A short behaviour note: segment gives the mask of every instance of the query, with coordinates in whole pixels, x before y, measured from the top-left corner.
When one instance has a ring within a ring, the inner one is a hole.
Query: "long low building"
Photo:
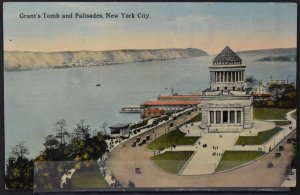
[[[197,106],[200,104],[200,100],[167,100],[169,101],[163,100],[151,100],[147,101],[142,104],[141,103],[142,113],[142,118],[147,118],[151,116],[150,114],[148,117],[148,110],[160,110],[164,111],[164,113],[185,109],[191,107]]]
[[[157,99],[159,100],[168,101],[173,100],[188,101],[199,100],[200,102],[200,95],[159,95]]]

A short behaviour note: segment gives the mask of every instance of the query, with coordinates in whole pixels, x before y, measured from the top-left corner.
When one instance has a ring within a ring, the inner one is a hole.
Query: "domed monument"
[[[245,70],[246,66],[242,64],[242,59],[233,51],[227,46],[213,59],[213,65],[209,67],[210,75],[210,88],[203,91],[203,95],[201,98],[202,119],[200,127],[207,132],[239,132],[246,128],[251,128],[253,124],[253,108],[252,101],[253,103],[252,93],[246,91],[244,86]]]

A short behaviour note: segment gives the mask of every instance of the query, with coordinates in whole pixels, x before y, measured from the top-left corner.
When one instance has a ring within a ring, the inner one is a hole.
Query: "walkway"
[[[246,166],[227,172],[215,174],[203,175],[175,175],[162,171],[155,166],[150,159],[153,154],[153,152],[146,149],[147,144],[140,147],[131,147],[131,145],[134,140],[132,139],[125,143],[124,143],[111,152],[107,163],[109,170],[113,172],[117,179],[121,182],[124,187],[128,186],[128,182],[133,181],[136,187],[188,187],[280,187],[286,176],[284,171],[290,162],[291,158],[292,145],[285,142],[281,143],[284,145],[285,149],[280,158],[275,158],[274,154],[277,150],[273,150],[268,154],[262,158]],[[213,137],[209,137],[200,139],[201,144],[207,141],[208,147],[206,149],[213,152],[212,144],[208,142],[211,139],[217,142],[221,139],[228,137],[224,135],[222,136],[224,137],[216,139]],[[154,129],[158,136],[164,134],[165,128],[168,124],[166,124]],[[185,115],[177,118],[175,125],[180,124],[185,120],[188,120],[189,115]],[[273,162],[274,166],[273,168],[269,169],[266,165],[269,160]],[[135,168],[140,167],[141,174],[135,174]],[[200,152],[204,150],[198,146],[192,146]],[[181,150],[190,149],[185,146],[180,147],[175,147]],[[181,173],[188,172],[188,165]],[[202,161],[208,160],[200,155],[199,155]],[[294,129],[296,124],[292,122]]]
[[[199,128],[200,123],[194,123],[192,127],[191,124],[186,125],[179,129],[188,134],[185,136],[197,136],[201,135],[200,139],[192,146],[177,146],[175,150],[172,151],[195,151],[195,153],[181,172],[182,175],[194,175],[209,174],[214,173],[216,168],[218,165],[223,153],[227,150],[246,151],[263,151],[267,153],[272,149],[288,135],[293,131],[290,129],[290,125],[284,126],[282,131],[277,134],[267,142],[261,145],[246,145],[244,146],[235,144],[239,136],[257,136],[258,133],[264,131],[269,130],[275,127],[275,124],[271,122],[259,121],[254,121],[254,124],[253,128],[244,130],[240,133],[205,133],[204,130]],[[287,119],[292,121],[292,127],[295,127],[296,120],[291,117],[291,113],[295,111],[294,110],[287,113]],[[163,151],[161,152],[170,151],[170,148]],[[207,144],[206,148],[203,147],[203,144]],[[217,149],[213,148],[217,147]]]

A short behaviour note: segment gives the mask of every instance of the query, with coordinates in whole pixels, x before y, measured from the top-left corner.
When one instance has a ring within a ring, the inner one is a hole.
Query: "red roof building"
[[[200,100],[200,95],[159,95],[158,98],[158,100]]]
[[[142,118],[151,118],[163,115],[164,114],[164,110],[154,109],[148,108],[150,109],[145,109],[142,113]]]
[[[141,106],[145,107],[152,106],[191,106],[200,104],[200,100],[173,100],[169,101],[155,100],[151,100],[144,102]]]
[[[197,106],[200,104],[200,100],[167,100],[169,101],[163,100],[165,101],[159,100],[149,100],[151,101],[147,101],[142,104],[141,105],[142,113],[147,112],[147,110],[160,110],[164,111],[164,114],[167,113],[184,109],[191,107]],[[149,114],[150,116],[151,111],[148,112],[150,112]],[[145,115],[147,115],[146,113]],[[142,115],[143,117],[143,114]]]

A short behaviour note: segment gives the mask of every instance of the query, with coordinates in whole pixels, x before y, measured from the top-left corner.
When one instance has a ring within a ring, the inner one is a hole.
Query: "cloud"
[[[203,15],[195,14],[191,14],[189,15],[176,17],[174,21],[169,22],[169,25],[171,29],[174,29],[178,31],[187,31],[192,32],[203,31],[207,31],[214,26],[214,23],[216,23],[216,18],[211,15]]]
[[[116,28],[125,26],[125,24],[124,23],[108,20],[99,20],[97,21],[92,21],[87,23],[86,25],[87,27],[98,28],[105,29],[103,28],[110,30],[113,28]]]
[[[78,8],[82,6],[82,3],[72,2],[73,3],[69,2],[59,2],[58,5],[63,7],[72,8]]]
[[[193,25],[197,24],[210,23],[215,21],[215,18],[211,15],[200,15],[193,14],[189,15],[176,17],[176,18],[173,23],[172,21],[171,23],[178,25]]]

